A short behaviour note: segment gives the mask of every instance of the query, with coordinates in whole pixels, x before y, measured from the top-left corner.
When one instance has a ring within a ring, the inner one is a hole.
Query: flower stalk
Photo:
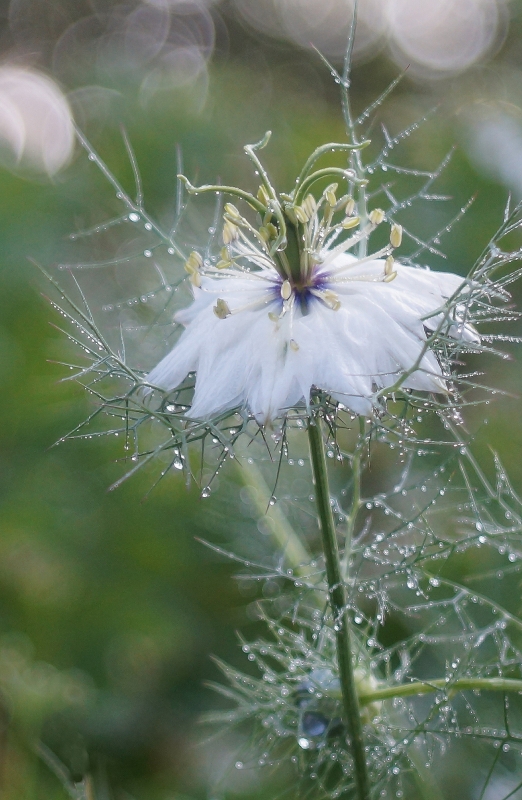
[[[346,727],[349,733],[351,750],[354,762],[354,777],[357,790],[357,800],[370,800],[370,783],[365,753],[363,730],[353,665],[350,626],[346,598],[345,584],[343,580],[340,557],[334,520],[330,499],[329,485],[323,435],[319,413],[312,411],[308,425],[308,433],[317,508],[322,536],[328,586],[328,593],[333,615],[337,649],[338,668]]]

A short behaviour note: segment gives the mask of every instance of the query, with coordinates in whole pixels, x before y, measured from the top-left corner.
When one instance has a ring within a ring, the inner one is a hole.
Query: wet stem
[[[323,543],[329,599],[332,610],[336,640],[338,667],[346,728],[349,733],[351,750],[354,762],[354,776],[357,793],[357,800],[370,800],[371,788],[365,754],[363,731],[359,702],[355,683],[352,653],[350,624],[336,531],[330,499],[329,485],[322,425],[319,413],[315,412],[309,418],[308,433],[317,508]]]

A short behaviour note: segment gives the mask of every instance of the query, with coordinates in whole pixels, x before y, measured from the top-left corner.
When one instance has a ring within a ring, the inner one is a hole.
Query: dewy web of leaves
[[[313,393],[313,409],[322,409],[328,435],[327,454],[333,462],[349,464],[352,479],[332,502],[335,517],[347,540],[343,552],[348,611],[354,634],[355,678],[365,726],[366,755],[374,796],[420,796],[430,787],[427,768],[449,743],[471,739],[492,745],[491,766],[481,789],[484,798],[506,751],[522,754],[522,726],[507,692],[521,691],[522,620],[490,598],[488,581],[521,569],[522,504],[495,456],[495,483],[489,481],[473,455],[473,442],[461,423],[461,409],[481,401],[480,373],[454,374],[464,352],[497,352],[494,342],[516,339],[496,334],[482,335],[482,345],[465,344],[444,334],[444,322],[454,318],[487,323],[515,319],[517,315],[496,305],[522,271],[506,269],[521,256],[519,250],[503,250],[503,239],[521,227],[522,206],[508,204],[501,225],[469,274],[466,295],[450,298],[442,322],[425,345],[437,353],[451,387],[447,400],[400,390],[402,380],[374,397],[379,410],[370,419],[358,421],[321,391]],[[83,362],[66,364],[95,400],[94,413],[65,438],[122,437],[131,468],[117,483],[160,456],[163,461],[158,481],[173,469],[193,474],[191,444],[212,445],[201,459],[203,496],[226,459],[234,458],[260,517],[268,502],[262,470],[253,461],[276,462],[279,504],[268,503],[269,532],[278,554],[251,559],[214,548],[244,565],[243,580],[261,580],[275,595],[257,606],[270,634],[266,640],[242,645],[260,672],[260,679],[221,664],[230,686],[216,688],[236,706],[218,717],[232,724],[253,723],[252,746],[236,767],[275,765],[289,758],[298,768],[304,795],[332,797],[355,794],[353,759],[343,723],[335,644],[336,621],[328,607],[324,558],[308,552],[307,543],[315,540],[308,521],[316,519],[308,492],[298,499],[292,485],[292,449],[299,448],[297,432],[307,427],[307,408],[291,409],[278,429],[262,429],[243,408],[206,422],[186,419],[195,378],[191,376],[156,407],[142,393],[144,372],[132,368],[129,347],[160,330],[186,280],[175,277],[191,249],[190,234],[182,234],[191,214],[184,183],[179,180],[174,221],[166,232],[145,212],[137,163],[126,136],[125,141],[136,180],[136,200],[132,199],[79,131],[89,157],[103,173],[126,209],[121,216],[70,237],[76,239],[139,228],[148,239],[141,252],[94,263],[85,261],[61,265],[73,282],[76,301],[49,276],[62,300],[51,300],[69,326],[64,335],[84,354]],[[355,130],[377,111],[387,92],[352,124],[347,97],[348,75],[333,75],[341,84],[348,130],[351,137],[350,171],[344,170],[349,192],[355,190],[361,215],[367,214],[367,201],[381,193],[388,199],[387,221],[415,201],[445,199],[431,189],[448,158],[433,172],[409,171],[388,161],[389,153],[417,128],[415,124],[393,138],[385,131],[381,155],[365,167]],[[131,310],[130,324],[104,336],[75,275],[87,271],[129,269],[133,262],[149,264],[157,282],[150,281],[144,294],[106,305],[104,314]],[[402,467],[396,484],[366,498],[363,475],[371,459],[389,447]],[[381,184],[373,194],[352,173],[369,177],[377,169],[420,180],[420,189],[401,200],[392,184]],[[440,255],[438,244],[468,206],[426,241],[407,229],[403,232],[413,249],[400,260],[411,264],[425,252]],[[223,188],[215,187],[217,202],[206,248],[198,250],[204,262],[216,264]],[[467,580],[456,577],[459,560],[472,547],[488,569]],[[427,434],[418,433],[427,417],[433,418]],[[143,322],[137,312],[145,307],[150,317]],[[318,150],[311,162],[333,147]],[[109,427],[96,427],[104,416]],[[516,779],[505,798],[516,792]]]

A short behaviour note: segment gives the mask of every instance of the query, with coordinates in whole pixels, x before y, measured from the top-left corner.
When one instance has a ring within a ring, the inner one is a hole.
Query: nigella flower
[[[325,191],[317,204],[311,193],[297,205],[289,195],[278,205],[262,186],[259,195],[264,224],[257,230],[232,204],[226,204],[221,260],[215,265],[193,252],[186,263],[195,301],[174,318],[186,327],[175,346],[148,375],[147,382],[166,391],[174,390],[191,372],[196,374],[193,402],[187,417],[205,420],[228,410],[247,407],[261,425],[284,415],[290,409],[309,400],[313,388],[322,390],[356,414],[370,414],[379,390],[399,387],[433,393],[446,393],[446,383],[439,358],[426,342],[432,332],[478,344],[477,332],[462,318],[448,308],[448,300],[470,291],[465,280],[454,274],[430,271],[397,263],[391,253],[401,242],[402,228],[393,223],[388,244],[373,255],[363,255],[371,232],[384,221],[384,212],[375,208],[364,222],[355,215],[355,201],[346,196],[337,201],[335,183]]]

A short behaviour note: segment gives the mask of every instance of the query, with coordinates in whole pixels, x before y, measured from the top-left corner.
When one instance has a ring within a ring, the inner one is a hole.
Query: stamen
[[[292,338],[289,343],[290,346],[293,351],[297,352],[299,349],[299,344]]]
[[[353,198],[349,198],[346,204],[345,208],[345,212],[346,216],[350,216],[354,213],[355,207],[355,202]]]
[[[268,207],[270,200],[270,199],[266,191],[265,187],[261,185],[258,190],[257,195],[257,196],[261,203]]]
[[[292,294],[292,287],[290,283],[290,281],[286,280],[281,284],[281,295],[282,299],[286,301],[289,300]]]
[[[358,226],[360,222],[360,218],[358,216],[354,217],[350,217],[344,220],[342,224],[342,228],[345,230],[348,230]]]
[[[230,309],[226,301],[221,298],[217,300],[216,304],[213,308],[214,314],[220,319],[224,319],[230,315],[231,313]]]
[[[385,218],[385,213],[382,209],[378,208],[372,210],[369,215],[369,219],[371,224],[375,227],[382,223]]]
[[[368,281],[379,281],[380,277],[370,276],[355,275],[352,277],[339,278],[338,276],[347,270],[357,268],[361,265],[375,260],[388,255],[390,251],[390,245],[386,245],[384,248],[361,259],[356,260],[336,269],[334,272],[330,273],[328,280],[330,282]],[[321,274],[324,274],[324,267],[327,262],[322,265]]]
[[[403,229],[402,226],[394,222],[391,227],[390,238],[390,242],[393,248],[397,248],[401,245]]]
[[[241,221],[242,219],[241,215],[239,211],[236,206],[230,203],[224,205],[224,209],[227,215],[232,218],[233,221]]]
[[[226,220],[223,230],[223,241],[225,245],[229,245],[238,238],[239,232],[237,226],[230,221]]]
[[[189,275],[191,284],[197,288],[201,288],[201,278],[200,271],[203,266],[203,260],[200,254],[196,251],[192,251],[189,256],[185,264],[185,270]]]
[[[308,194],[302,204],[302,208],[307,215],[309,220],[313,217],[317,210],[317,204],[312,194]]]
[[[386,276],[391,274],[393,270],[394,263],[395,263],[394,259],[392,255],[391,255],[386,259],[385,264],[384,272]]]
[[[323,195],[330,206],[333,207],[336,205],[337,201],[336,192],[338,187],[338,183],[333,183],[324,190]]]
[[[309,292],[319,299],[330,309],[335,311],[339,310],[341,306],[341,302],[339,296],[334,292],[330,290],[323,290],[311,288]]]
[[[185,264],[185,269],[187,273],[192,274],[198,271],[202,268],[203,264],[203,260],[200,254],[196,251],[192,251],[189,256]]]

